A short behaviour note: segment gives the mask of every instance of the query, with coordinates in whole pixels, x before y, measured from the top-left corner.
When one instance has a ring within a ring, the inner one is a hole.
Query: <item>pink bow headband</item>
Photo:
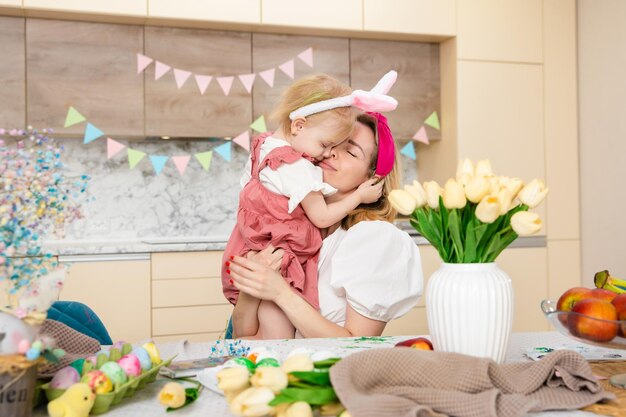
[[[373,116],[377,121],[378,151],[375,174],[381,177],[388,175],[392,171],[395,160],[395,146],[393,137],[386,117],[380,113],[374,112],[369,112],[366,114]]]

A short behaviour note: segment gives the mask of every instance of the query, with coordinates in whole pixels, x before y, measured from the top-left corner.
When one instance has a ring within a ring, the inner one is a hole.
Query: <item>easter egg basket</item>
[[[3,416],[28,417],[31,415],[32,408],[31,404],[34,402],[37,395],[36,389],[37,367],[39,360],[32,361],[28,360],[22,355],[0,355],[0,410]]]
[[[110,392],[102,393],[96,393],[95,401],[90,411],[90,414],[101,414],[107,412],[111,406],[117,405],[126,398],[131,397],[139,390],[143,389],[148,384],[155,381],[161,368],[170,364],[173,358],[168,359],[152,366],[149,370],[142,371],[138,376],[128,376],[127,382],[113,384],[113,388]],[[52,401],[60,397],[67,389],[53,388],[50,381],[40,386],[40,390],[44,392],[48,401]],[[81,376],[92,370],[97,370],[110,359],[107,355],[100,353],[97,358],[95,367],[90,361],[85,361]]]

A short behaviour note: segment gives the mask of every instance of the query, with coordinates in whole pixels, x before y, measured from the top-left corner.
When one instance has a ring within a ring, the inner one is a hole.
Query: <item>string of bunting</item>
[[[426,130],[425,125],[429,126],[437,130],[440,130],[440,125],[439,118],[436,111],[434,111],[425,120],[420,128],[406,145],[402,147],[400,153],[412,159],[412,160],[416,160],[415,146],[414,142],[419,142],[423,143],[427,145],[430,143]]]
[[[246,74],[223,76],[218,76],[202,74],[198,74],[178,68],[174,68],[170,65],[154,59],[141,53],[137,53],[137,74],[142,74],[154,61],[155,67],[155,80],[159,80],[172,69],[177,89],[180,89],[192,75],[195,80],[201,95],[205,93],[212,80],[215,79],[225,96],[228,96],[235,78],[239,80],[248,93],[251,93],[253,85],[258,75],[270,88],[274,87],[276,67],[291,79],[294,79],[295,73],[295,66],[293,58],[275,67],[263,71]],[[310,67],[313,68],[313,51],[311,47],[297,54],[297,58]]]
[[[147,155],[157,176],[161,173],[169,159],[171,158],[176,168],[181,176],[184,174],[191,159],[191,155],[179,155],[175,156],[157,155],[149,155],[142,151],[133,149],[126,145],[109,137],[106,137],[107,147],[107,159],[111,159],[125,149],[128,157],[129,168],[134,169]],[[205,171],[209,170],[214,152],[221,156],[226,162],[231,162],[231,154],[232,142],[249,152],[250,148],[250,134],[248,129],[235,137],[232,140],[228,139],[222,144],[208,151],[194,153],[193,155]],[[86,122],[83,139],[83,144],[87,144],[105,136],[104,132],[91,123],[79,112],[75,108],[70,106],[67,113],[64,125],[65,128],[81,123]],[[249,127],[253,130],[260,133],[267,131],[264,115],[262,115],[253,122]]]

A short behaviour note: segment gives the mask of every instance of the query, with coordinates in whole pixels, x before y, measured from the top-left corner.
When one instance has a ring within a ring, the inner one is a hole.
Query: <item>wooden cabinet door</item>
[[[4,58],[0,60],[0,84],[2,88],[2,94],[0,94],[0,128],[10,129],[15,128],[19,129],[25,127],[26,118],[25,83],[25,40],[24,19],[16,17],[0,17],[0,56]]]
[[[61,300],[77,301],[88,305],[101,319],[108,331],[113,341],[120,341],[135,342],[150,337],[151,312],[150,307],[150,260],[78,262],[71,264],[60,296]]]

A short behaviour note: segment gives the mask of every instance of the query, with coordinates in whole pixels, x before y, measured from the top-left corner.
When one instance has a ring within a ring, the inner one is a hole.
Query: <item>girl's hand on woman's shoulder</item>
[[[274,259],[269,266],[265,263],[259,262],[255,259],[248,259],[236,256],[231,259],[229,267],[230,271],[230,275],[236,288],[245,293],[262,300],[272,301],[278,304],[279,299],[291,293],[291,289],[279,272],[271,267],[277,264],[280,269],[280,263]]]

